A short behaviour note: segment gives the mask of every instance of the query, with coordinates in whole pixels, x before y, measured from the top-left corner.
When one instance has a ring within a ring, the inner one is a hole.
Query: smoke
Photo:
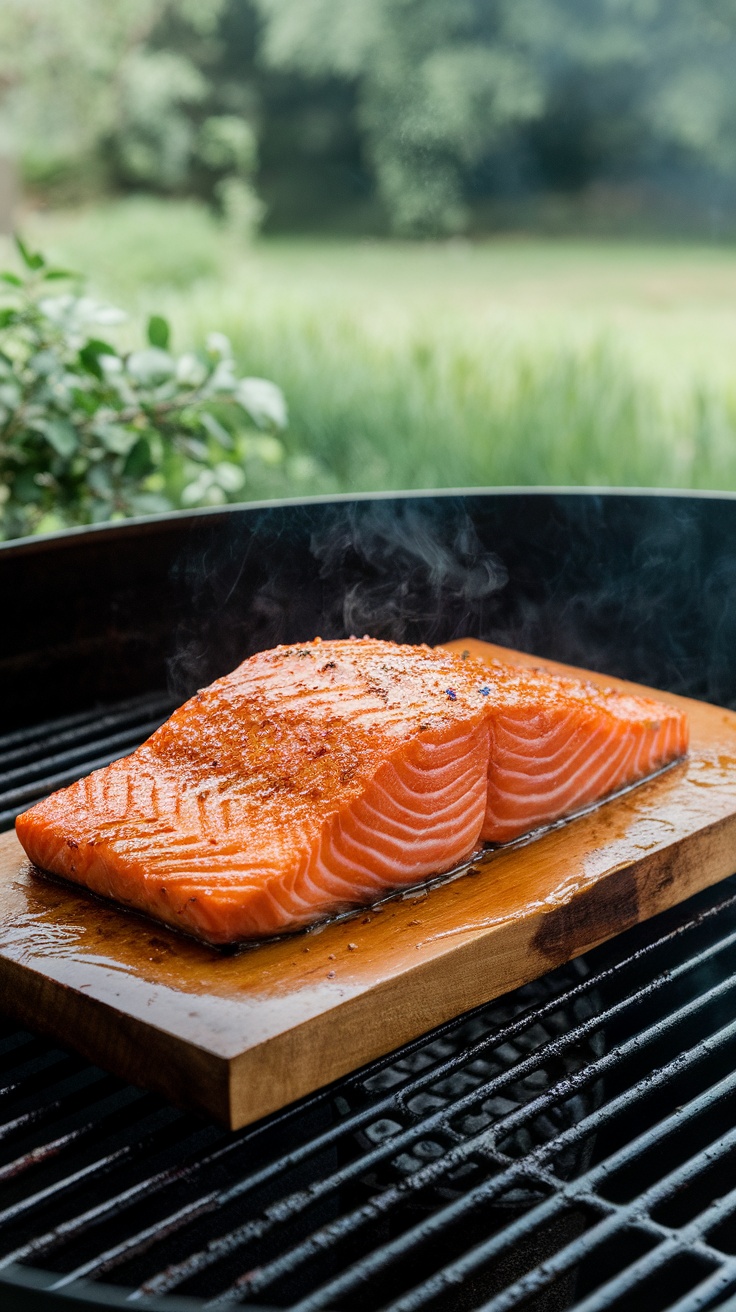
[[[511,495],[436,495],[277,506],[203,517],[178,561],[170,584],[177,595],[169,671],[170,690],[182,698],[235,666],[252,653],[281,643],[364,634],[404,642],[437,644],[454,638],[475,637],[725,705],[736,702],[736,546],[732,500],[694,497],[543,493]]]
[[[465,508],[458,505],[450,516],[439,515],[431,503],[380,501],[346,508],[346,512],[323,531],[312,534],[311,550],[324,584],[340,588],[330,625],[332,632],[371,636],[398,641],[441,641],[473,626],[508,580],[508,571],[496,554],[485,549]]]
[[[174,652],[169,661],[169,687],[177,696],[185,696],[236,665],[252,652],[288,642],[366,634],[395,641],[436,643],[487,629],[509,576],[501,558],[482,544],[463,498],[406,498],[283,507],[214,519],[205,544],[196,540],[177,564],[174,583],[183,595]]]

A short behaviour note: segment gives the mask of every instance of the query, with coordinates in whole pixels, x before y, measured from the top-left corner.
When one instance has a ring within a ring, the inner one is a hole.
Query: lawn
[[[667,486],[736,489],[736,251],[728,247],[497,238],[484,243],[417,244],[273,239],[242,247],[203,210],[192,205],[133,200],[67,213],[29,215],[25,232],[58,260],[87,272],[95,289],[131,311],[130,340],[152,309],[170,317],[178,349],[197,344],[213,328],[229,334],[247,371],[272,378],[283,387],[290,407],[289,460],[284,469],[252,484],[246,495],[469,485],[554,484]]]

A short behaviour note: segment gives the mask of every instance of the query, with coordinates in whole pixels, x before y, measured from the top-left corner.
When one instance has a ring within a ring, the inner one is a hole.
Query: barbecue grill
[[[232,1134],[104,1073],[81,1058],[0,1019],[0,1306],[3,1312],[124,1307],[178,1309],[238,1307],[341,1312],[562,1312],[683,1312],[727,1306],[736,1292],[736,876],[537,981],[463,1017],[247,1129]],[[356,633],[429,643],[472,635],[729,706],[736,703],[736,501],[721,497],[606,493],[494,492],[285,503],[163,517],[8,544],[0,550],[0,589],[6,616],[1,647],[0,822],[5,829],[32,801],[136,747],[186,695],[253,651],[279,642]]]

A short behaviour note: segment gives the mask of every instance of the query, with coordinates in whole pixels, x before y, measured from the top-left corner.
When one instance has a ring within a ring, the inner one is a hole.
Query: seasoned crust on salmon
[[[453,868],[487,842],[506,842],[647,776],[687,751],[687,723],[684,715],[654,700],[630,697],[525,668],[486,664],[448,652],[362,638],[282,646],[254,656],[187,702],[135,752],[37,804],[16,821],[20,841],[35,864],[213,943],[235,942],[289,930]]]

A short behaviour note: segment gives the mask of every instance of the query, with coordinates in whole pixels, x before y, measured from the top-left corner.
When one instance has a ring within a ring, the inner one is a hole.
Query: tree
[[[312,76],[337,74],[359,83],[358,117],[382,197],[397,231],[455,231],[464,226],[468,212],[462,196],[462,174],[511,129],[538,116],[543,106],[542,79],[532,60],[512,41],[512,22],[504,4],[490,8],[480,0],[328,0],[256,0],[265,21],[264,56],[272,66],[292,68]]]
[[[30,180],[47,186],[59,177],[85,178],[98,190],[119,182],[148,189],[178,193],[191,191],[193,176],[198,175],[228,214],[246,228],[257,222],[261,212],[249,182],[256,165],[256,138],[246,117],[223,111],[208,75],[224,0],[96,0],[92,10],[88,0],[6,0],[0,8],[0,143],[16,148]]]
[[[0,6],[0,152],[13,136],[29,178],[47,189],[60,179],[95,190],[124,187],[207,197],[246,230],[261,214],[251,183],[261,153],[261,183],[278,226],[297,225],[321,211],[323,218],[377,196],[392,229],[409,234],[457,232],[476,221],[478,203],[504,195],[583,190],[594,181],[655,183],[666,193],[679,189],[692,203],[732,205],[736,194],[736,0],[555,0],[123,0],[5,0]]]
[[[468,221],[470,196],[480,174],[491,193],[510,155],[527,190],[582,186],[596,177],[698,178],[733,189],[736,178],[736,0],[719,0],[705,10],[696,0],[444,0],[255,0],[264,21],[263,55],[270,65],[314,79],[338,76],[355,85],[358,118],[378,187],[393,227],[400,232],[458,232]]]

